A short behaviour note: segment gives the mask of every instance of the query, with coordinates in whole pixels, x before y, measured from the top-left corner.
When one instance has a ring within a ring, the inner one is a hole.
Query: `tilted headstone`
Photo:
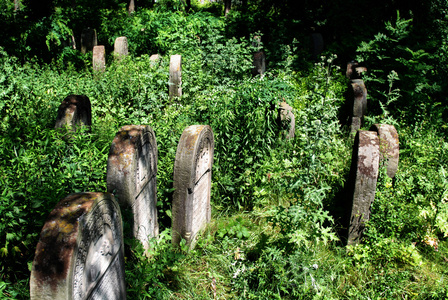
[[[359,130],[355,138],[355,143],[353,147],[352,166],[350,180],[355,181],[350,183],[353,187],[349,194],[352,196],[352,207],[348,235],[348,245],[357,244],[359,242],[366,223],[370,217],[370,208],[375,196],[379,164],[379,140],[376,132]]]
[[[98,45],[97,44],[97,36],[96,31],[95,29],[87,28],[82,31],[81,36],[81,51],[84,55],[88,52],[93,50],[94,46]]]
[[[393,125],[381,124],[375,124],[369,129],[378,133],[379,140],[380,146],[380,162],[383,161],[386,163],[386,170],[387,174],[390,178],[394,178],[398,168],[399,156],[399,140],[397,131]]]
[[[281,128],[285,125],[285,122],[288,126],[288,131],[286,134],[286,138],[289,139],[293,139],[295,135],[295,117],[292,111],[292,107],[285,102],[281,102],[280,104],[279,111],[279,121]]]
[[[114,45],[114,51],[115,57],[119,59],[123,57],[123,56],[127,56],[129,52],[128,51],[128,43],[127,38],[123,36],[124,37],[120,37],[116,38]]]
[[[90,101],[88,97],[84,95],[69,95],[64,99],[59,107],[56,120],[55,128],[69,127],[72,131],[76,130],[77,126],[91,126],[91,105]]]
[[[172,55],[170,59],[170,63],[169,84],[169,96],[170,98],[174,97],[178,97],[182,96],[182,86],[181,88],[182,81],[181,74],[182,70],[181,61],[181,55]]]
[[[105,71],[106,66],[105,57],[105,47],[102,45],[98,45],[100,46],[94,46],[93,51],[93,70],[96,71],[101,71],[101,72]]]
[[[142,242],[145,249],[148,249],[148,244],[149,238],[158,236],[157,207],[157,187],[156,182],[158,151],[154,132],[150,126],[127,125],[122,127],[116,135],[111,145],[107,166],[107,190],[115,195],[119,203],[124,207],[132,210],[133,220],[129,221],[133,223],[133,236]]]
[[[30,282],[30,294],[32,300],[67,300],[98,299],[119,300],[126,299],[126,286],[125,281],[122,225],[120,209],[112,194],[106,193],[79,193],[69,195],[60,201],[50,214],[41,232],[32,267]]]
[[[361,127],[363,118],[366,112],[367,108],[367,90],[364,84],[364,81],[360,79],[355,79],[350,82],[353,92],[353,99],[349,99],[353,102],[352,118],[351,131],[353,133],[357,131]],[[358,117],[360,119],[354,119]]]
[[[182,134],[177,149],[174,167],[174,191],[172,208],[173,244],[178,244],[183,237],[191,248],[194,246],[197,235],[206,225],[210,221],[211,215],[210,199],[212,170],[214,149],[214,137],[211,127],[207,125],[193,125],[186,128]]]

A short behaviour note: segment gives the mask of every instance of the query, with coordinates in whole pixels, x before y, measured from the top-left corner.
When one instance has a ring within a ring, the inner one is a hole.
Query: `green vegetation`
[[[149,124],[154,130],[159,148],[158,175],[158,205],[160,236],[152,241],[149,257],[135,240],[125,240],[127,299],[446,299],[448,295],[448,108],[448,13],[446,1],[434,0],[404,7],[400,1],[367,1],[360,3],[353,1],[311,1],[298,4],[291,0],[240,1],[224,18],[222,3],[201,4],[193,0],[189,9],[183,2],[171,0],[136,2],[137,10],[129,15],[125,4],[117,0],[79,1],[45,0],[38,4],[23,0],[19,10],[14,11],[14,2],[2,0],[0,7],[0,73],[0,299],[28,299],[30,269],[38,236],[48,214],[59,200],[71,193],[86,191],[106,192],[106,164],[111,141],[120,127],[129,124]],[[346,248],[344,221],[345,186],[350,166],[352,142],[343,112],[348,80],[344,76],[346,62],[354,57],[369,68],[364,77],[369,95],[364,130],[376,123],[389,123],[397,128],[400,141],[400,162],[396,177],[392,180],[381,169],[370,221],[361,244]],[[209,124],[215,133],[215,147],[212,186],[212,221],[192,251],[171,246],[172,174],[177,143],[183,130],[191,124]],[[72,33],[77,39],[85,25],[97,29],[99,41],[111,53],[115,37],[128,36],[131,56],[119,62],[108,56],[106,72],[92,72],[91,54],[84,55],[68,46],[66,40]],[[86,94],[92,102],[92,131],[73,133],[68,140],[61,131],[53,129],[58,105],[68,94]],[[296,137],[291,141],[282,140],[275,107],[284,100],[295,109]],[[173,54],[182,54],[183,97],[174,99],[168,97],[169,56]],[[267,57],[267,73],[263,78],[251,76],[253,46],[252,37],[261,35]],[[326,49],[315,62],[309,52],[311,27],[324,34]],[[161,61],[152,63],[148,57],[156,52],[162,55]]]

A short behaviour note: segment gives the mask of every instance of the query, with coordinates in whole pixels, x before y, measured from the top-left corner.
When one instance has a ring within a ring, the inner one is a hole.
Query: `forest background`
[[[135,240],[125,239],[127,295],[129,299],[442,299],[448,298],[448,148],[447,135],[448,35],[448,2],[443,0],[417,1],[332,1],[254,0],[206,2],[173,0],[135,1],[135,11],[129,12],[129,3],[116,0],[42,0],[0,0],[0,7],[0,268],[0,297],[7,299],[28,299],[30,269],[39,234],[47,216],[59,200],[71,193],[86,191],[106,192],[106,164],[111,141],[120,127],[129,124],[148,124],[155,130],[159,151],[157,182],[160,235],[152,243],[149,259]],[[348,125],[348,109],[345,105],[349,86],[345,73],[346,63],[354,58],[369,69],[363,76],[368,90],[368,108],[363,130],[378,122],[395,125],[400,141],[400,163],[395,179],[389,179],[381,168],[370,221],[360,245],[347,247],[345,218],[347,198],[344,188],[349,173],[353,141]],[[209,124],[216,135],[212,185],[212,221],[192,251],[171,246],[172,173],[177,144],[183,130],[191,124]],[[93,123],[91,132],[78,132],[67,140],[54,126],[58,106],[68,94],[85,94],[91,99]],[[97,29],[99,44],[105,45],[108,54],[106,72],[92,72],[92,53],[82,54],[71,46],[69,36],[74,35],[78,48],[81,31],[87,27]],[[283,100],[293,107],[296,120],[296,137],[289,142],[281,137],[276,106]],[[182,54],[183,96],[175,99],[168,98],[169,56]],[[251,76],[252,54],[261,49],[267,54],[267,72],[263,78]],[[118,62],[112,57],[114,39],[125,35],[129,42],[130,56]],[[321,33],[325,44],[324,51],[317,56],[312,54],[311,33]],[[156,52],[163,57],[157,64],[148,59]],[[254,36],[261,36],[262,45],[253,45]]]

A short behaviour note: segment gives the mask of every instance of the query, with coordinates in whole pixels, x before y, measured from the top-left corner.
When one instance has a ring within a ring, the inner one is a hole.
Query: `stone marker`
[[[366,72],[367,72],[367,68],[363,66],[359,65],[360,64],[356,61],[353,60],[348,63],[347,64],[346,73],[346,77],[349,79],[361,79],[363,73]]]
[[[158,151],[154,132],[150,126],[127,125],[122,127],[116,135],[111,145],[107,166],[107,190],[115,195],[118,201],[122,207],[132,210],[133,220],[131,220],[133,231],[133,236],[142,242],[143,246],[147,251],[149,238],[158,236],[157,207],[157,187],[156,182]]]
[[[123,57],[128,55],[128,45],[127,38],[123,36],[124,37],[120,37],[116,38],[114,45],[114,53],[115,57],[119,59]]]
[[[185,239],[190,248],[194,247],[197,235],[206,225],[210,221],[211,215],[210,199],[212,170],[214,149],[214,137],[211,127],[207,125],[192,125],[185,129],[178,144],[174,166],[174,191],[172,208],[173,244],[178,244],[182,238]]]
[[[263,51],[257,51],[253,56],[253,65],[252,74],[253,76],[260,75],[263,77],[266,70],[266,57]]]
[[[161,59],[161,55],[157,54],[152,54],[154,55],[151,55],[149,59],[151,60],[149,61],[155,62],[159,61]]]
[[[352,119],[351,130],[352,133],[356,132],[360,128],[362,124],[363,116],[365,115],[367,107],[367,91],[363,80],[359,79],[355,79],[350,81],[353,91],[353,99],[349,99],[353,102]],[[354,119],[358,117],[360,119]]]
[[[172,55],[170,59],[170,63],[169,84],[169,96],[170,98],[175,97],[181,97],[182,95],[182,91],[181,82],[182,84],[181,75],[182,70],[181,61],[181,55]]]
[[[295,135],[295,119],[294,115],[292,111],[292,107],[285,102],[281,102],[280,104],[279,111],[279,124],[282,129],[287,123],[289,129],[287,133],[286,134],[286,139],[293,139]]]
[[[69,195],[60,201],[50,214],[41,232],[32,267],[30,282],[30,294],[32,300],[65,300],[98,299],[119,300],[126,299],[126,293],[121,213],[118,205],[110,193],[78,193]]]
[[[348,245],[356,244],[360,241],[362,233],[365,227],[365,223],[370,219],[370,208],[375,196],[379,164],[379,140],[376,132],[359,130],[355,138],[355,143],[353,149],[351,175],[350,173],[352,188],[349,195],[352,197],[352,207],[349,226],[348,237]]]
[[[104,72],[106,67],[105,56],[105,47],[102,45],[98,45],[100,46],[94,46],[93,51],[93,70],[95,71],[99,71]]]
[[[399,154],[399,140],[397,131],[393,125],[381,124],[375,124],[369,129],[378,133],[380,149],[380,162],[383,161],[386,163],[387,174],[390,178],[394,178],[398,168]]]
[[[55,128],[69,127],[72,131],[76,131],[77,126],[88,126],[90,130],[91,122],[91,105],[90,101],[88,97],[84,95],[68,95],[63,101],[59,107],[56,120]]]
[[[97,30],[89,28],[83,30],[81,34],[81,51],[84,55],[85,54],[90,51],[92,51],[95,45],[96,47],[97,43],[97,36],[96,31]]]

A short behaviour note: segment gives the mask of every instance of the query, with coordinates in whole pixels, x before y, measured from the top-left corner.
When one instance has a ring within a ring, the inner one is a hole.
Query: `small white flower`
[[[317,264],[313,264],[312,267],[317,270],[318,269],[318,265]]]

